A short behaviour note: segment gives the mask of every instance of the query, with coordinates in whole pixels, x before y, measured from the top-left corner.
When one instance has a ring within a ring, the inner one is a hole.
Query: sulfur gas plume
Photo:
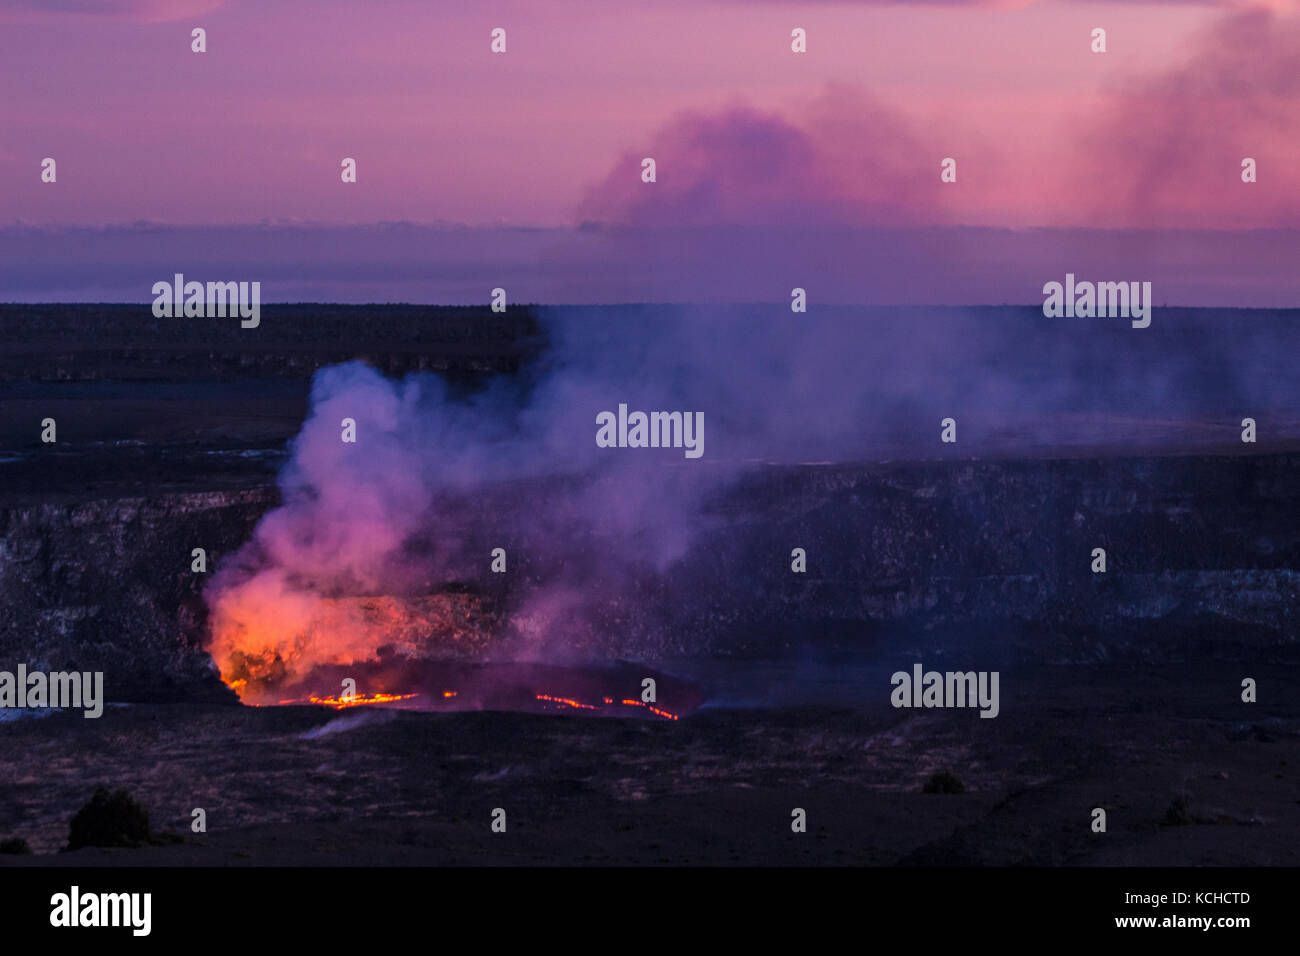
[[[1283,361],[1276,324],[1156,310],[1151,329],[1136,331],[1125,320],[1046,320],[1038,310],[818,310],[805,314],[764,306],[726,309],[644,307],[542,310],[546,346],[521,373],[493,378],[468,394],[425,372],[394,381],[358,362],[323,369],[312,383],[311,408],[280,481],[283,503],[263,518],[249,543],[222,564],[208,590],[212,656],[224,679],[250,703],[278,702],[291,687],[329,698],[338,685],[309,686],[312,673],[328,668],[427,660],[569,663],[644,656],[636,648],[672,646],[689,654],[692,634],[680,626],[661,640],[636,642],[671,627],[661,610],[690,603],[711,585],[706,577],[673,573],[727,527],[727,498],[743,475],[769,463],[843,462],[895,457],[1054,454],[1079,448],[1150,451],[1206,440],[1235,441],[1230,425],[1246,410],[1295,409],[1296,387],[1273,366]],[[700,415],[703,454],[689,458],[681,448],[600,447],[597,418],[620,407]],[[958,421],[957,445],[940,443],[940,421],[949,416]],[[358,686],[358,694],[407,693],[407,686]],[[343,441],[345,418],[355,422],[355,442]],[[499,548],[506,570],[491,570]]]

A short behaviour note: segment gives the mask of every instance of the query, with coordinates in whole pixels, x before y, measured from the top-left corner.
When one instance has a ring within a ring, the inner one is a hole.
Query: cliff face
[[[578,656],[654,659],[852,650],[885,656],[915,649],[1042,663],[1215,659],[1266,660],[1294,654],[1300,579],[1300,455],[1241,457],[936,463],[767,469],[716,503],[718,526],[700,539],[686,562],[600,605],[595,621],[569,636],[564,647]],[[226,696],[204,650],[207,611],[200,593],[220,559],[248,540],[258,518],[278,501],[274,488],[10,507],[0,512],[0,661],[43,669],[104,670],[110,700]],[[527,607],[532,582],[525,573],[513,582],[484,581],[391,613],[404,622],[439,619],[449,612],[474,634],[469,646],[488,648],[499,611]],[[207,548],[209,575],[191,573],[192,548]],[[791,572],[791,549],[806,548],[808,572]],[[1107,571],[1092,573],[1093,548],[1106,549]],[[546,507],[540,492],[529,506]]]
[[[202,648],[206,612],[200,591],[209,576],[191,572],[191,549],[205,547],[210,570],[221,556],[246,541],[260,515],[278,499],[273,488],[91,501],[75,505],[29,505],[0,511],[0,658],[8,665],[25,661],[30,668],[104,670],[106,691],[113,700],[203,695],[227,696]]]
[[[1294,645],[1300,602],[1300,456],[1279,456],[1035,461],[900,465],[882,469],[829,468],[768,474],[734,496],[767,519],[744,521],[736,540],[716,542],[721,564],[699,598],[710,606],[688,616],[733,649],[806,645],[819,632],[831,645],[879,650],[885,641],[915,648],[934,643],[950,652],[976,643],[981,650],[1039,662],[1088,662],[1132,654],[1141,659],[1274,655]],[[808,573],[790,573],[791,548],[807,548]],[[1094,547],[1106,550],[1106,573],[1092,573]],[[683,580],[706,574],[702,564],[685,572]],[[723,634],[750,636],[724,642]]]

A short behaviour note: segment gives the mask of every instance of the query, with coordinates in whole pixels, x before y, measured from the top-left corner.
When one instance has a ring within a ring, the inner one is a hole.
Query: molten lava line
[[[543,694],[536,694],[536,700],[551,702],[577,709],[599,710],[596,705],[585,704],[570,698],[564,698]],[[662,718],[675,721],[679,719],[677,715],[644,702],[633,699],[622,699],[619,703],[626,706],[633,706],[642,707]],[[614,699],[605,696],[602,701],[607,704],[615,703]]]
[[[299,705],[307,703],[332,707],[339,710],[357,706],[403,702],[421,696],[419,693],[399,694],[381,692],[371,695],[355,695],[347,697],[310,695],[306,698],[279,700],[278,705]],[[606,696],[601,698],[605,705],[619,704],[623,706],[643,708],[658,717],[674,721],[679,719],[678,715],[642,701],[630,698],[618,699]],[[573,698],[544,694],[534,694],[536,700],[569,709],[580,710],[601,711],[601,705],[588,704]],[[441,694],[442,700],[448,700],[459,696],[459,691],[445,689]]]
[[[542,694],[535,695],[538,700],[554,702],[575,708],[596,710],[597,708],[593,705],[584,704],[569,698],[563,698]]]
[[[340,709],[362,705],[382,703],[389,703],[411,699],[420,695],[414,693],[410,694],[395,694],[377,693],[373,695],[357,695],[349,697],[320,697],[313,694],[306,699],[311,703],[328,706]],[[294,703],[291,701],[283,703]]]
[[[675,721],[679,719],[678,716],[667,711],[663,710],[641,701],[633,699],[622,699],[621,704],[628,706],[638,706],[643,707],[657,715]]]

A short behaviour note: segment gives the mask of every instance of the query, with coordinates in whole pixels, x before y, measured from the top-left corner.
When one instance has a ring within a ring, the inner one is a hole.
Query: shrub
[[[138,847],[150,843],[148,812],[122,788],[112,793],[100,786],[95,792],[90,801],[78,811],[71,822],[68,851],[88,846],[107,847]]]
[[[0,840],[0,854],[22,855],[31,854],[30,846],[24,838],[16,837]]]
[[[1191,812],[1189,802],[1181,796],[1174,799],[1168,808],[1163,823],[1169,826],[1189,825],[1196,822]]]
[[[923,793],[950,794],[958,794],[965,792],[965,787],[959,779],[948,771],[941,771],[932,775],[923,786]]]

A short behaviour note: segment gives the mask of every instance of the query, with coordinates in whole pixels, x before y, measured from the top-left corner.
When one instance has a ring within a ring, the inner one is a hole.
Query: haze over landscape
[[[1072,272],[1153,281],[1157,303],[1251,307],[1297,305],[1300,192],[1292,132],[1300,119],[1300,22],[1289,3],[814,3],[660,2],[634,9],[587,0],[459,6],[392,0],[381,17],[345,0],[244,2],[121,0],[108,4],[4,0],[0,86],[24,91],[0,104],[0,297],[17,301],[146,301],[151,283],[179,269],[208,279],[247,274],[263,280],[265,301],[481,303],[499,285],[517,302],[778,302],[802,284],[814,303],[1033,304],[1044,281]],[[192,55],[187,40],[192,25],[208,30],[209,52]],[[489,31],[508,28],[508,53],[489,54]],[[41,158],[58,159],[58,184],[40,182]],[[807,30],[808,53],[790,53],[791,26]],[[957,159],[958,182],[939,182],[940,160]],[[1091,53],[1089,32],[1107,28],[1108,52]],[[357,182],[340,184],[342,158],[358,160]],[[656,158],[658,182],[640,182],[640,160]],[[1257,160],[1258,182],[1241,182],[1242,157]]]

